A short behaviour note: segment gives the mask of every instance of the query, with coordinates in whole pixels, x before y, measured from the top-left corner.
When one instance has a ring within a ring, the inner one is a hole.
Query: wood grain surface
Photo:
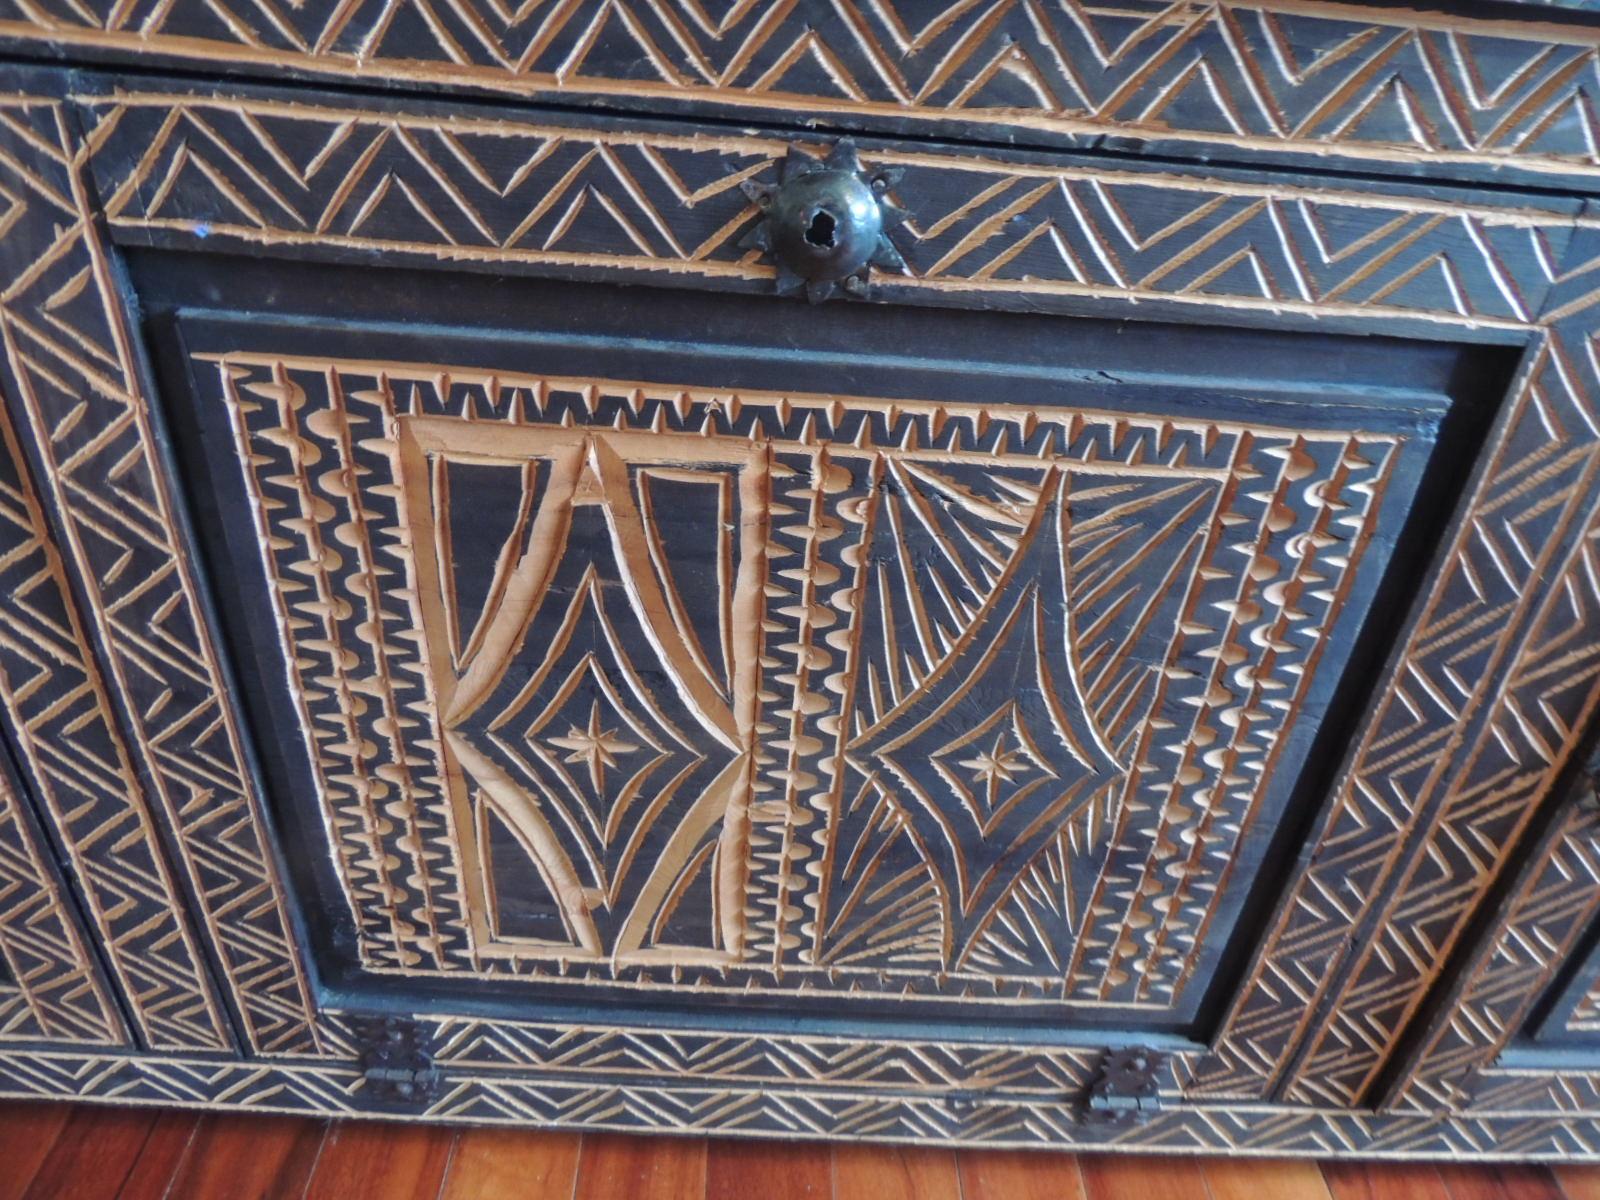
[[[407,1123],[346,1122],[0,1102],[0,1200],[258,1200],[332,1198],[339,1200],[481,1200],[526,1196],[549,1200],[996,1200],[1600,1200],[1600,1167],[1518,1165],[1404,1164],[1100,1155],[783,1142],[742,1142],[481,1128],[455,1130]]]

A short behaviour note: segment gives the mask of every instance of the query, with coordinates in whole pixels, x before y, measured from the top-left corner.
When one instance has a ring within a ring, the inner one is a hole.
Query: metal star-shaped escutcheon
[[[770,255],[777,268],[777,291],[781,294],[804,292],[811,303],[821,302],[842,290],[849,297],[866,298],[871,267],[904,272],[907,265],[887,234],[905,220],[909,214],[887,201],[887,194],[904,172],[898,168],[864,168],[850,139],[838,142],[823,160],[795,146],[789,146],[777,185],[745,180],[743,190],[762,212],[762,220],[739,242],[742,248],[756,248]]]

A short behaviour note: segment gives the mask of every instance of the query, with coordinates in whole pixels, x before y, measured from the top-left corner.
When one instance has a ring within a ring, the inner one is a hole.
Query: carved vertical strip
[[[162,473],[123,315],[82,176],[82,157],[60,103],[38,102],[10,107],[27,118],[27,142],[5,166],[27,197],[0,249],[8,283],[1,297],[11,388],[93,627],[106,652],[111,689],[134,737],[148,784],[169,821],[253,1047],[262,1051],[315,1050],[310,999],[293,946],[217,658],[198,601],[188,558]],[[204,1047],[224,1048],[231,1040],[204,982],[204,969],[188,944],[187,963],[166,982],[206,998],[172,1007],[168,1014],[192,1025],[186,1036]],[[130,895],[141,902],[118,910],[134,927],[178,921],[176,896],[150,897],[160,870]],[[136,837],[99,846],[115,870],[138,874]],[[174,956],[189,935],[176,931],[150,944]]]

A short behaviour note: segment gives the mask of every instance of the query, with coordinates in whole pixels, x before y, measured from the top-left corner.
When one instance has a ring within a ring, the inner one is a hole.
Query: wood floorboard
[[[98,1200],[116,1197],[133,1168],[161,1114],[153,1109],[96,1109],[85,1107],[74,1110],[23,1194],[26,1200]]]
[[[835,1200],[961,1200],[961,1187],[955,1152],[942,1149],[887,1146],[835,1145],[833,1155]]]
[[[118,1194],[118,1200],[165,1200],[174,1176],[190,1150],[196,1130],[201,1121],[200,1114],[188,1112],[168,1112],[159,1115]]]
[[[59,1103],[37,1104],[22,1102],[0,1103],[0,1162],[6,1165],[0,1173],[0,1200],[18,1200],[27,1190],[56,1140],[75,1111],[71,1105]]]
[[[737,1141],[720,1139],[709,1142],[707,1148],[705,1200],[829,1200],[833,1195],[832,1156],[827,1147],[766,1141]]]
[[[1448,1190],[1437,1169],[1431,1164],[1406,1164],[1336,1162],[1323,1164],[1323,1174],[1334,1200],[1451,1200]]]
[[[1200,1172],[1211,1200],[1333,1200],[1318,1163],[1306,1160],[1199,1159]]]
[[[1087,1200],[1077,1157],[1073,1155],[1022,1151],[963,1151],[957,1153],[962,1200]]]
[[[1551,1173],[1556,1180],[1564,1200],[1600,1200],[1600,1166],[1557,1165],[1551,1168]]]
[[[1600,1167],[1490,1164],[1411,1164],[1069,1154],[634,1137],[366,1122],[333,1123],[289,1117],[184,1113],[0,1102],[0,1200],[460,1200],[536,1197],[540,1200],[1062,1200],[1600,1200]]]
[[[577,1134],[492,1128],[471,1128],[460,1130],[439,1200],[493,1200],[500,1197],[538,1197],[542,1200],[566,1200],[573,1195],[580,1154],[581,1136]]]
[[[173,1200],[258,1200],[281,1197],[300,1197],[305,1191],[328,1129],[324,1122],[286,1117],[258,1117],[213,1113],[202,1118],[186,1156],[174,1173],[170,1194]]]
[[[331,1125],[305,1192],[305,1200],[436,1200],[445,1176],[455,1135],[451,1128],[417,1124],[351,1121]]]
[[[1197,1160],[1189,1157],[1085,1155],[1079,1159],[1088,1200],[1194,1200],[1206,1197],[1206,1185]]]
[[[1559,1185],[1549,1169],[1540,1166],[1441,1164],[1436,1168],[1444,1182],[1451,1200],[1564,1200]]]
[[[643,1139],[620,1135],[584,1135],[582,1139],[573,1200],[642,1200],[646,1197],[698,1197],[704,1194],[706,1183],[706,1144],[704,1140],[672,1138]]]

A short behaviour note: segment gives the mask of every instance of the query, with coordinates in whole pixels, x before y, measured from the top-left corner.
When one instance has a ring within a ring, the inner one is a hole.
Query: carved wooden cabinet
[[[1584,766],[1600,674],[1597,130],[1600,21],[1577,5],[1485,4],[1449,13],[1346,3],[645,3],[0,5],[6,87],[0,99],[0,1095],[724,1134],[1319,1154],[1586,1157],[1600,1148],[1600,803]]]

